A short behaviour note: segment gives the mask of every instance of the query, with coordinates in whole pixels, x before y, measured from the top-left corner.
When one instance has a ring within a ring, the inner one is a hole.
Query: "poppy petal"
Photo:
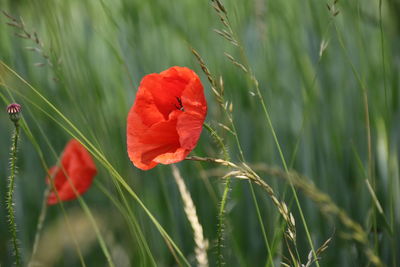
[[[135,121],[135,125],[139,127],[128,132],[128,152],[130,159],[134,162],[137,167],[145,170],[153,167],[158,163],[153,160],[161,154],[170,153],[174,153],[179,147],[179,137],[176,128],[176,119],[171,119],[173,120],[159,122],[146,129],[140,122],[139,116],[135,112],[129,113],[129,121]]]
[[[194,149],[200,137],[204,120],[199,114],[195,113],[190,113],[186,112],[178,118],[177,131],[179,135],[179,141],[182,147],[190,151]]]
[[[162,154],[161,154],[154,159],[154,162],[165,164],[170,164],[179,162],[185,159],[188,154],[189,154],[191,150],[188,150],[183,148],[179,148],[174,152],[169,152]]]
[[[155,102],[152,92],[146,88],[157,87],[160,83],[159,78],[155,75],[150,74],[143,78],[141,83],[140,88],[144,88],[137,92],[135,104],[133,109],[140,117],[142,121],[145,125],[150,126],[155,123],[165,119],[164,115],[160,111]]]

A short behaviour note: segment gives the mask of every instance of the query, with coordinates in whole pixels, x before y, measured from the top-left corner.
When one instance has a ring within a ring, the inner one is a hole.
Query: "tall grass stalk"
[[[241,56],[242,62],[237,61],[233,57],[228,54],[227,56],[231,61],[235,65],[239,67],[243,71],[246,76],[256,89],[256,94],[261,104],[268,125],[270,129],[273,136],[274,141],[278,150],[280,158],[286,172],[289,172],[283,153],[270,117],[269,112],[264,101],[258,82],[251,68],[245,53],[244,47],[241,43],[237,35],[233,30],[229,21],[228,15],[226,10],[222,3],[218,0],[213,0],[214,4],[213,6],[220,18],[224,26],[227,28],[228,32],[224,32],[223,37],[238,47]],[[319,263],[315,253],[314,247],[304,214],[303,213],[294,185],[290,184],[295,201],[299,211],[300,215],[306,234],[309,244],[313,252],[315,261],[317,266],[319,267]],[[236,133],[235,137],[238,143],[237,135]],[[296,243],[293,239],[295,247],[296,247]]]
[[[36,227],[36,231],[35,235],[34,242],[32,249],[32,254],[30,259],[27,266],[35,266],[36,262],[37,249],[38,249],[42,232],[42,228],[44,224],[46,217],[48,208],[47,205],[47,195],[54,186],[53,179],[50,179],[50,183],[43,193],[43,196],[41,209]],[[74,247],[77,253],[80,264],[83,267],[87,267],[85,260],[83,256],[82,250],[78,242],[76,235],[73,230],[72,223],[64,207],[64,204],[61,202],[57,190],[54,190],[56,197],[59,202],[59,206],[66,224],[68,233],[72,239]],[[25,134],[33,146],[37,154],[39,155],[42,166],[44,170],[48,170],[49,168],[46,162],[43,151],[39,145],[38,140],[34,136],[28,124],[24,119],[22,126]],[[47,136],[38,122],[36,118],[32,116],[33,121],[38,127],[42,136],[49,147],[50,147],[53,154],[57,159],[57,154],[54,149],[51,145],[49,140]],[[26,106],[26,110],[28,114],[32,114],[32,111],[29,106]]]
[[[86,264],[80,246],[73,230],[72,224],[64,207],[64,205],[59,196],[58,192],[55,187],[53,177],[50,177],[48,186],[45,190],[42,202],[41,212],[40,212],[36,230],[31,259],[28,264],[30,266],[36,264],[35,256],[37,251],[41,235],[41,232],[47,212],[47,196],[50,190],[54,191],[65,220],[68,230],[71,235],[79,259],[82,266],[86,266]],[[113,267],[114,263],[112,262],[110,254],[105,244],[105,243],[91,212],[87,207],[87,205],[79,195],[74,185],[70,180],[63,167],[62,170],[65,174],[71,187],[75,193],[84,211],[92,224],[100,244],[100,246],[109,263],[109,266]],[[37,152],[41,158],[42,164],[45,170],[49,169],[43,157],[43,154],[39,146],[28,125],[24,123],[24,130],[28,133],[29,139],[35,147]],[[45,134],[37,120],[33,116],[33,121],[35,122],[48,146],[49,146],[55,158],[57,158],[57,165],[61,165],[59,156],[52,146],[46,134]],[[30,114],[32,111],[28,108],[27,108]]]
[[[42,231],[46,216],[47,212],[47,198],[50,192],[50,186],[47,186],[45,190],[43,196],[41,207],[41,211],[40,212],[36,229],[34,241],[32,249],[32,253],[31,258],[28,264],[28,267],[34,267],[35,263],[34,261],[36,256]]]
[[[44,155],[37,141],[33,135],[25,120],[19,122],[25,134],[33,146],[36,152],[39,156],[43,169],[49,169],[44,158]],[[61,209],[63,213],[69,233],[70,233],[78,255],[82,267],[86,266],[81,250],[72,230],[66,211],[61,202]],[[41,231],[37,230],[41,228],[47,212],[47,204],[43,198],[41,214],[39,216],[38,224],[37,224],[34,243],[33,247],[33,251],[36,250],[40,239]],[[31,258],[28,263],[28,266],[35,264],[34,260],[35,253],[32,253]],[[0,96],[4,103],[9,103],[8,99],[0,92]],[[30,114],[30,108],[27,106],[25,108]],[[43,205],[46,204],[45,207],[46,211],[43,210]],[[12,98],[11,93],[10,96]]]
[[[225,116],[228,120],[230,125],[229,131],[233,134],[239,153],[240,160],[244,162],[245,160],[243,150],[241,146],[235,124],[232,115],[233,104],[224,101],[224,86],[222,77],[221,76],[218,84],[212,75],[198,52],[193,48],[190,49],[198,61],[203,71],[206,75],[211,85],[216,100],[220,105],[220,107],[223,111]],[[230,187],[230,178],[227,176],[224,189],[219,206],[217,233],[217,265],[222,266],[224,262],[222,250],[223,242],[223,238],[225,207],[227,203]],[[224,158],[227,162],[231,159],[224,144],[222,139],[218,135],[209,125],[205,124],[206,128],[216,140],[223,152]],[[264,224],[260,215],[260,212],[256,197],[251,182],[249,185],[253,200],[262,232],[265,233]],[[264,235],[269,257],[272,257],[269,252],[270,252],[268,241],[266,235]]]
[[[362,96],[364,111],[365,129],[367,140],[367,148],[368,160],[367,162],[368,178],[372,187],[372,191],[376,191],[376,183],[373,168],[374,162],[373,164],[372,145],[371,132],[369,108],[368,93],[366,85],[364,83],[350,58],[347,50],[344,43],[343,38],[335,22],[334,24],[336,33],[341,47],[346,59],[351,67],[352,72],[356,79],[360,87]],[[375,248],[378,252],[378,242],[377,218],[376,207],[375,204],[372,208],[372,225],[374,234],[374,238]],[[371,195],[372,200],[373,199],[374,195]]]
[[[305,195],[318,205],[321,212],[339,218],[342,223],[351,230],[350,234],[346,235],[346,237],[354,240],[364,246],[364,251],[368,259],[376,266],[384,266],[380,258],[369,245],[368,235],[361,225],[353,220],[346,212],[335,204],[329,196],[319,190],[316,186],[309,182],[307,182],[308,179],[301,175],[293,171],[287,172],[281,169],[264,166],[263,171],[270,175],[285,179],[289,183],[303,191]],[[290,226],[294,229],[295,223],[293,215],[289,212],[285,203],[278,201],[272,188],[249,166],[245,164],[241,166],[231,162],[220,159],[193,157],[187,157],[187,160],[193,160],[198,161],[211,162],[230,167],[234,169],[226,174],[223,178],[228,177],[234,177],[238,179],[243,179],[251,181],[258,185],[267,192],[283,217]],[[314,253],[311,249],[311,255],[318,256],[316,252]],[[294,232],[289,232],[289,236],[293,236]],[[316,262],[315,256],[313,260]]]
[[[227,177],[225,181],[224,189],[219,205],[218,215],[217,236],[217,266],[222,266],[224,262],[223,254],[222,250],[223,246],[223,238],[225,223],[225,207],[227,202],[230,189],[231,178]],[[223,152],[224,159],[228,161],[230,160],[229,154],[223,141],[221,137],[217,133],[211,126],[206,123],[204,125],[214,139],[217,144]],[[198,54],[197,55],[201,62],[204,67],[208,72],[208,70],[201,58]],[[211,81],[213,81],[211,74],[209,74]],[[192,51],[196,54],[195,50]],[[222,98],[221,101],[222,104]]]
[[[386,75],[386,71],[385,52],[384,31],[383,28],[382,9],[383,2],[382,0],[378,0],[379,2],[379,23],[380,33],[381,49],[382,69],[382,74],[384,90],[385,98],[385,115],[386,119],[388,119],[387,117],[389,114],[387,86]]]
[[[138,221],[130,207],[128,202],[119,184],[114,184],[117,188],[120,197],[122,198],[123,204],[112,195],[103,184],[96,180],[95,179],[94,183],[101,191],[114,205],[119,211],[122,216],[124,216],[126,223],[128,224],[132,239],[137,238],[139,243],[139,247],[141,255],[145,260],[146,254],[150,259],[151,266],[157,266],[156,262],[144,234],[140,228]]]

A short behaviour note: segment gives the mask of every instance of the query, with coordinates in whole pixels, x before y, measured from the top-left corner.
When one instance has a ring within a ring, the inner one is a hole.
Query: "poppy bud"
[[[15,123],[17,123],[19,120],[20,119],[21,105],[16,103],[11,103],[13,104],[8,105],[6,110],[10,117],[10,120],[14,122]]]

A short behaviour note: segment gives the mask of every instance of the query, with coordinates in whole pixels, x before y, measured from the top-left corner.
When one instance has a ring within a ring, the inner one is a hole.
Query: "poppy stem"
[[[8,214],[9,229],[12,237],[12,241],[15,259],[15,263],[16,267],[21,266],[21,260],[20,251],[18,245],[17,232],[17,228],[15,220],[15,213],[14,209],[13,196],[15,184],[16,171],[17,151],[18,142],[19,136],[19,126],[18,121],[14,121],[15,130],[12,139],[11,155],[10,164],[10,174],[9,178],[8,191],[6,197],[6,206]]]
[[[229,193],[230,189],[231,177],[226,177],[224,190],[219,206],[218,216],[217,237],[217,266],[224,266],[223,247],[224,230],[225,222],[225,207],[228,200]],[[191,160],[206,161],[215,162],[232,167],[237,166],[229,162],[230,158],[227,150],[224,144],[222,139],[212,127],[206,123],[204,123],[205,128],[209,131],[211,135],[215,140],[215,142],[219,145],[223,152],[224,160],[217,159],[203,158],[192,156],[194,157],[188,157],[185,159]]]
[[[28,267],[34,265],[34,261],[35,259],[38,246],[40,239],[41,233],[46,216],[47,212],[47,199],[50,192],[50,185],[51,187],[50,183],[45,190],[43,197],[41,209],[36,229],[35,237],[32,252],[31,258],[28,264]]]

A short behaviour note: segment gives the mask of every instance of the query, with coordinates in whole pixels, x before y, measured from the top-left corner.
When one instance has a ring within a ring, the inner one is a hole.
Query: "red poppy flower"
[[[135,101],[128,115],[127,124],[127,147],[129,156],[134,165],[140,169],[147,170],[155,167],[158,163],[167,164],[175,163],[183,160],[195,147],[200,136],[207,111],[207,105],[202,84],[197,74],[188,68],[174,66],[158,74],[150,74],[145,76],[141,82],[136,97]]]
[[[72,139],[65,148],[61,160],[61,166],[54,166],[49,169],[49,176],[46,180],[49,184],[51,176],[54,180],[54,186],[58,193],[60,200],[64,201],[76,199],[77,195],[81,195],[87,191],[91,185],[94,177],[96,175],[97,171],[96,167],[88,151],[76,139]],[[54,191],[51,191],[46,202],[50,205],[56,204],[58,201],[57,197]]]

